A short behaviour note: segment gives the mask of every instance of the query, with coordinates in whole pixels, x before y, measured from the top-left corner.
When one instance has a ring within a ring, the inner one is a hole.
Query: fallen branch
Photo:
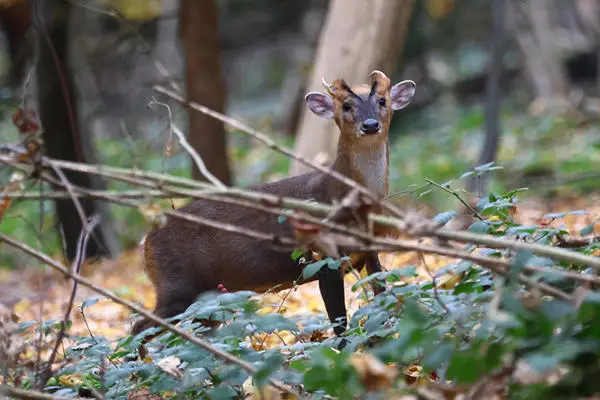
[[[0,395],[2,395],[19,399],[34,400],[73,400],[73,397],[69,397],[55,396],[35,391],[18,389],[7,385],[3,383],[0,387]],[[77,397],[74,399],[82,399],[81,397]]]
[[[563,248],[579,248],[587,246],[596,243],[600,242],[600,236],[597,236],[589,238],[579,237],[568,235],[557,235],[557,241],[556,246]]]
[[[404,233],[411,234],[417,237],[430,236],[462,242],[472,243],[494,247],[517,249],[525,249],[557,260],[600,268],[600,258],[588,256],[557,248],[536,244],[520,242],[508,239],[502,239],[486,234],[475,234],[465,231],[452,231],[445,229],[435,229],[430,220],[422,218],[411,221],[397,219],[392,217],[372,214],[372,219],[383,226],[395,228]],[[206,191],[199,192],[189,191],[184,193],[193,196],[207,198],[218,201],[220,197],[231,195],[238,196],[250,201],[268,205],[274,208],[288,207],[301,209],[305,211],[325,216],[335,210],[334,206],[290,198],[283,198],[260,192],[237,189],[229,189],[225,191],[215,191],[213,187],[207,184],[176,178],[182,183],[190,186],[209,187],[212,192]],[[377,238],[355,229],[345,229],[338,224],[311,219],[310,222],[333,228],[371,242],[375,247],[360,247],[364,250],[378,248],[382,251],[409,250],[417,250],[412,244],[409,249],[406,241]],[[91,166],[84,164],[53,160],[63,168],[77,170],[81,172],[101,173],[117,179],[124,178],[124,175],[146,177],[154,175],[152,181],[156,182],[156,187],[161,187],[157,181],[164,177],[160,174],[146,173],[142,171],[129,170],[100,166]],[[259,240],[275,241],[275,236],[250,230],[241,232],[234,226],[223,225],[215,221],[203,219],[192,215],[169,210],[164,210],[165,214],[201,223],[219,229],[246,234]],[[95,196],[120,204],[132,207],[138,207],[137,203],[94,192]],[[0,156],[0,162],[4,162],[18,169],[31,173],[32,167],[23,163],[16,163],[8,157]],[[181,190],[163,186],[161,190],[176,192]],[[76,192],[88,194],[93,193],[77,187]],[[293,245],[293,240],[285,241],[285,244]],[[470,253],[462,253],[462,257],[468,258]],[[149,182],[135,181],[142,186]],[[279,215],[290,215],[284,212],[278,210]],[[420,224],[419,229],[413,227]]]

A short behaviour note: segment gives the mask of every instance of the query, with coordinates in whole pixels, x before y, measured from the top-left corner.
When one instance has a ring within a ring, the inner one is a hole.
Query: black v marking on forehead
[[[376,89],[378,84],[378,81],[374,80],[372,84],[371,89],[369,95],[369,97],[371,97],[376,93]]]
[[[349,85],[347,84],[345,80],[342,80],[340,84],[341,88],[345,90],[352,96],[362,101],[362,98],[353,92]]]

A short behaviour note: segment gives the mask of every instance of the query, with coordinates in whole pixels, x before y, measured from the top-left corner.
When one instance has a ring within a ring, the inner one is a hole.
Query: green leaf
[[[533,257],[533,253],[529,250],[522,249],[517,252],[517,254],[511,264],[510,274],[513,279],[517,279],[518,274],[522,272],[528,260]]]
[[[457,214],[455,211],[449,211],[447,212],[443,212],[436,215],[433,219],[434,221],[443,226],[453,219]]]
[[[485,220],[483,221],[478,221],[472,224],[468,229],[471,232],[481,234],[486,234],[488,231],[490,226],[490,222]]]
[[[291,255],[292,260],[296,261],[304,252],[304,250],[300,249],[295,249]]]
[[[99,300],[99,298],[97,297],[92,297],[94,298],[90,298],[84,301],[83,302],[80,308],[81,308],[82,313],[86,308],[88,308],[96,304]]]
[[[583,210],[574,210],[574,211],[555,213],[549,213],[543,216],[542,219],[555,219],[562,218],[567,215],[587,215],[588,213],[587,211]]]
[[[238,398],[237,392],[232,388],[228,386],[224,386],[222,387],[218,387],[211,389],[208,393],[210,399],[221,400],[229,400],[233,399]]]
[[[327,259],[324,259],[307,265],[303,270],[303,279],[306,280],[310,279],[315,274],[328,262]]]
[[[437,370],[441,366],[449,361],[452,356],[454,352],[454,347],[449,344],[442,344],[435,347],[434,351],[423,359],[423,366],[430,370]]]
[[[581,236],[585,236],[591,234],[594,230],[595,225],[598,220],[599,219],[595,219],[591,224],[585,227],[580,230],[580,234]]]

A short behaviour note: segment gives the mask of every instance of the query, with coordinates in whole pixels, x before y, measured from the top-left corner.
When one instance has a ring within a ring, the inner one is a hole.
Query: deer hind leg
[[[196,296],[179,296],[175,297],[171,296],[162,296],[158,295],[157,304],[153,313],[157,316],[163,319],[169,318],[184,312],[194,301]],[[135,323],[132,329],[132,334],[136,335],[151,327],[161,326],[152,320],[147,318],[143,318]],[[145,343],[165,331],[163,330],[150,337],[147,337],[144,341]]]
[[[372,252],[367,254],[366,259],[366,266],[368,274],[370,275],[374,273],[382,271],[382,266],[378,257],[378,253]],[[385,291],[385,287],[377,281],[373,280],[371,282],[371,286],[373,290],[375,296]]]

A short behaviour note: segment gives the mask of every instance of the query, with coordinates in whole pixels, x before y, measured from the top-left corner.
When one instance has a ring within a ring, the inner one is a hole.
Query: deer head
[[[414,96],[416,86],[414,82],[410,80],[402,81],[392,86],[390,80],[383,72],[376,70],[370,74],[372,84],[361,84],[350,87],[344,79],[338,79],[329,85],[323,78],[322,83],[328,93],[316,92],[309,92],[304,99],[308,107],[313,113],[322,118],[333,118],[340,130],[340,140],[369,144],[375,143],[387,140],[390,121],[393,111],[402,109],[408,105]]]

